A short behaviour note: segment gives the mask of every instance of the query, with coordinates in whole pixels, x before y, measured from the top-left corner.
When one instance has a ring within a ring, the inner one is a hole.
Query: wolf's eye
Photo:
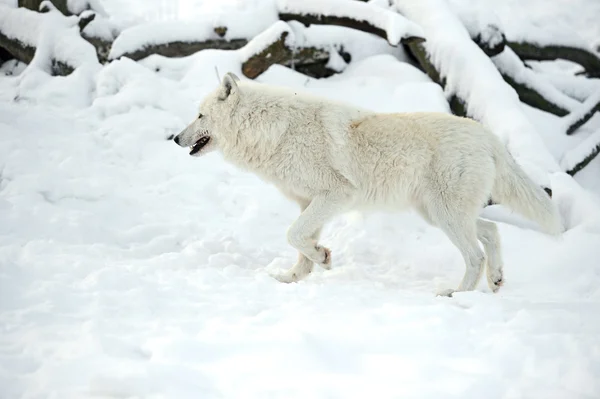
[[[201,119],[203,116],[201,113],[198,115],[198,119]]]

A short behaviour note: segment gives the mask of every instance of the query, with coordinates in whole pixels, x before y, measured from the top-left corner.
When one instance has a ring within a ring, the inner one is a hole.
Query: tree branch
[[[561,59],[571,61],[581,65],[585,70],[588,77],[600,77],[600,58],[596,55],[587,49],[560,45],[538,45],[531,43],[523,42],[509,41],[508,44],[522,60],[536,60],[541,61]]]
[[[600,91],[594,95],[590,96],[581,106],[578,110],[574,111],[568,115],[563,118],[563,120],[566,126],[565,130],[568,135],[572,134],[580,127],[593,117],[596,112],[600,112]]]
[[[566,153],[561,162],[564,169],[569,175],[573,176],[587,166],[600,152],[600,130],[598,130],[573,149]]]

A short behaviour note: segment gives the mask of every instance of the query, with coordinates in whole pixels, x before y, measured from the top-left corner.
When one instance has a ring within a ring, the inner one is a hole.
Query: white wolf
[[[479,217],[480,211],[490,198],[515,210],[538,223],[549,234],[560,234],[562,227],[557,210],[546,193],[526,176],[494,134],[475,121],[441,113],[377,113],[287,89],[251,82],[241,82],[233,73],[227,73],[218,88],[203,100],[197,118],[173,139],[179,146],[191,148],[190,155],[198,156],[218,148],[225,159],[273,184],[288,198],[298,203],[302,212],[287,231],[288,243],[299,251],[298,262],[286,273],[276,277],[282,282],[295,282],[309,275],[315,262],[328,270],[331,265],[331,252],[317,243],[322,226],[337,214],[353,209],[376,209],[399,210],[412,206],[429,223],[440,228],[460,251],[466,264],[466,271],[457,291],[475,290],[487,262],[487,283],[495,293],[503,283],[503,265],[500,252],[500,243],[496,225]],[[454,290],[446,290],[444,294],[451,295]],[[482,242],[484,251],[479,248],[478,240]]]

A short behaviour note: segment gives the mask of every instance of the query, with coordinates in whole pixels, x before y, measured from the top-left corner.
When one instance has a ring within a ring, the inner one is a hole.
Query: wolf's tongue
[[[207,136],[200,138],[193,146],[189,154],[190,155],[192,155],[200,151],[210,140],[211,139]]]

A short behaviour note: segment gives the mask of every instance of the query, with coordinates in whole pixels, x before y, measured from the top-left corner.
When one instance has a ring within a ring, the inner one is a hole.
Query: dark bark
[[[522,102],[531,106],[558,116],[563,116],[568,115],[569,111],[552,102],[544,97],[538,92],[531,88],[523,84],[517,82],[510,76],[504,73],[501,74],[504,80],[515,89],[519,97]]]
[[[328,51],[312,47],[292,48],[286,45],[285,41],[289,33],[284,30],[279,37],[262,51],[254,55],[242,63],[242,73],[250,79],[254,79],[267,70],[271,65],[278,64],[286,66],[298,71],[309,76],[318,78],[331,76],[336,72],[326,66],[329,60],[330,55]],[[342,51],[341,54],[346,61],[350,61],[350,56]]]
[[[347,17],[339,16],[326,16],[315,14],[305,13],[307,14],[279,13],[279,19],[285,21],[297,21],[308,27],[313,24],[342,26],[358,30],[376,35],[387,40],[392,45],[396,45],[389,41],[386,32],[382,29],[375,26],[364,20],[358,20]],[[419,43],[425,41],[425,38],[415,36],[401,38],[401,44]]]
[[[577,129],[583,125],[590,119],[591,119],[596,112],[600,112],[600,102],[596,102],[589,107],[581,117],[571,122],[568,126],[566,132],[569,135],[573,134]],[[586,104],[583,105],[586,106]]]
[[[140,60],[154,54],[161,55],[167,57],[183,57],[191,55],[201,50],[210,49],[235,50],[240,48],[247,44],[247,40],[243,39],[233,39],[231,40],[217,39],[216,40],[212,40],[193,42],[186,42],[178,41],[161,44],[147,46],[132,52],[124,54],[118,57],[126,57],[136,61]]]
[[[585,158],[578,163],[571,169],[565,172],[572,176],[573,176],[587,166],[600,152],[600,141]]]
[[[476,35],[472,38],[475,43],[484,51],[484,53],[490,57],[500,54],[504,49],[506,45],[506,38],[503,32],[495,25],[489,25],[485,27],[487,31],[485,35],[481,32]],[[484,39],[484,37],[489,39]]]
[[[1,47],[0,48],[0,64],[4,64],[3,63],[12,59],[14,59],[13,55],[5,49]]]
[[[17,39],[10,38],[5,35],[0,31],[0,47],[10,54],[14,58],[25,63],[29,64],[33,58],[35,51],[35,47],[30,46],[24,43]]]
[[[435,67],[431,62],[423,44],[417,42],[408,44],[405,46],[409,51],[409,52],[418,62],[421,67],[430,78],[435,82],[439,84],[443,87],[445,87],[445,80],[441,78],[439,73]],[[453,114],[460,116],[467,116],[466,108],[466,104],[464,100],[453,94],[449,100],[450,108]]]
[[[18,0],[18,7],[22,7],[38,12],[40,11],[40,6],[43,0]],[[49,0],[56,8],[58,10],[65,15],[72,15],[67,6],[67,0]]]
[[[508,44],[522,60],[536,60],[540,61],[562,59],[571,61],[580,64],[585,70],[588,77],[600,77],[600,58],[596,55],[586,49],[559,45],[553,45],[539,46],[531,43],[521,42],[510,42],[509,40]]]

